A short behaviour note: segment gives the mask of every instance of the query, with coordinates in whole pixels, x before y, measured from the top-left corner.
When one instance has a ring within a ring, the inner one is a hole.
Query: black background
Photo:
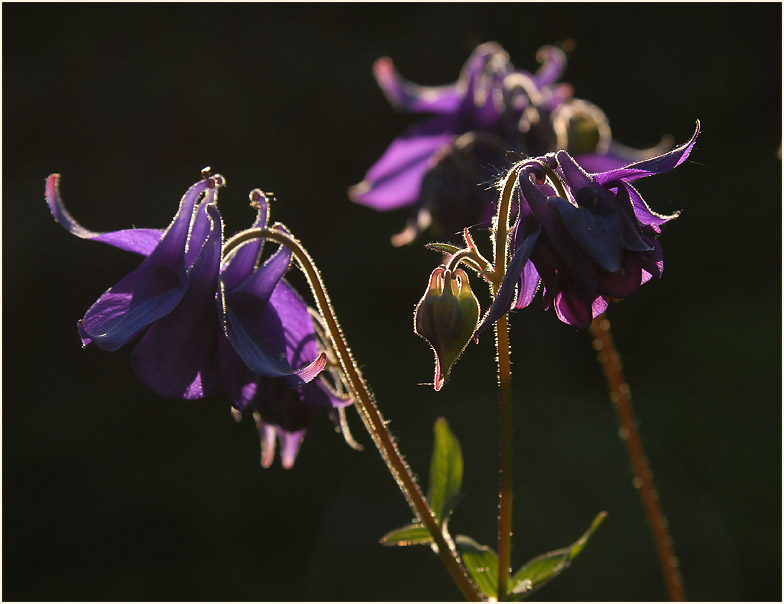
[[[246,193],[256,186],[277,194],[273,215],[301,237],[321,268],[350,344],[414,470],[426,476],[434,418],[445,415],[464,446],[466,496],[452,519],[451,528],[493,546],[496,508],[497,416],[492,337],[469,349],[442,393],[418,384],[432,380],[432,353],[411,330],[411,313],[439,257],[418,245],[394,250],[387,242],[409,216],[406,209],[383,215],[350,202],[345,194],[397,135],[420,118],[391,110],[370,73],[373,60],[388,54],[407,78],[426,85],[453,82],[474,46],[490,39],[503,44],[519,68],[534,70],[537,47],[571,38],[577,43],[563,79],[608,114],[617,140],[643,148],[669,133],[681,144],[700,118],[704,129],[689,161],[675,171],[639,184],[645,199],[659,212],[684,211],[662,234],[666,267],[663,278],[609,309],[644,437],[691,600],[781,600],[781,8],[780,4],[436,4],[3,4],[3,600],[452,600],[461,596],[428,548],[393,549],[376,541],[412,516],[352,410],[350,420],[365,453],[345,447],[324,416],[313,422],[293,470],[260,469],[253,422],[233,423],[225,400],[168,401],[147,392],[132,373],[126,348],[116,353],[80,349],[75,322],[98,296],[139,262],[132,255],[70,236],[53,222],[42,199],[45,176],[60,171],[65,202],[78,221],[95,230],[167,225],[182,194],[207,164],[228,178],[219,202],[229,235],[251,224]],[[533,306],[512,316],[516,445],[513,565],[573,541],[601,509],[610,515],[573,567],[534,597],[543,600],[654,600],[666,598],[654,550],[589,336]]]

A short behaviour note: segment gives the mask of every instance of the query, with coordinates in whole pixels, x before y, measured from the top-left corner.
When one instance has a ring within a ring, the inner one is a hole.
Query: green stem
[[[386,422],[375,403],[374,398],[350,352],[320,274],[309,254],[296,238],[273,227],[252,229],[240,233],[227,241],[224,247],[224,258],[240,245],[251,240],[261,238],[276,242],[290,249],[306,276],[317,303],[336,353],[355,397],[355,406],[389,470],[419,521],[427,528],[432,537],[442,561],[465,598],[470,601],[482,601],[482,597],[461,563],[454,543],[441,529],[410,469],[400,453],[395,442],[386,428]]]
[[[509,575],[511,564],[511,540],[513,485],[513,470],[512,457],[513,447],[510,351],[508,333],[508,315],[504,314],[495,324],[499,392],[500,452],[499,471],[498,544],[498,601],[503,600],[507,594]],[[509,238],[509,218],[512,196],[515,188],[519,170],[512,169],[503,185],[495,228],[494,251],[494,268],[492,278],[491,294],[496,295],[507,268]]]
[[[668,523],[660,508],[659,494],[654,485],[652,472],[645,454],[632,407],[630,389],[624,377],[622,364],[610,330],[610,323],[603,315],[594,319],[591,326],[591,331],[594,337],[593,344],[607,380],[610,396],[617,413],[620,427],[619,432],[626,446],[627,453],[634,476],[633,483],[639,490],[642,501],[651,529],[670,601],[685,601],[685,597],[682,578],[678,568],[678,560],[674,552],[673,541],[667,529]]]
[[[499,413],[500,419],[500,463],[499,467],[500,479],[498,523],[498,601],[503,600],[507,594],[511,565],[512,506],[513,496],[513,432],[511,386],[511,369],[508,330],[508,315],[504,314],[495,324],[499,389],[500,393]]]

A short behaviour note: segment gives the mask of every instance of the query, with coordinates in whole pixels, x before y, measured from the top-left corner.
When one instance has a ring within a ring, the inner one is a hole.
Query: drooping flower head
[[[105,350],[115,351],[143,333],[132,354],[134,370],[145,385],[158,394],[171,398],[194,399],[205,397],[215,391],[219,385],[217,353],[218,324],[214,301],[217,286],[222,242],[222,222],[216,204],[217,190],[226,183],[220,175],[205,177],[185,192],[175,216],[167,229],[132,229],[103,233],[90,231],[78,224],[65,209],[59,193],[59,175],[53,174],[47,180],[45,190],[46,201],[55,220],[68,231],[80,237],[108,244],[143,256],[142,264],[104,293],[87,311],[77,325],[84,347],[93,344]]]
[[[302,299],[283,277],[290,265],[291,252],[282,247],[262,264],[262,240],[255,240],[239,249],[230,258],[222,259],[223,225],[216,203],[217,189],[225,184],[223,177],[206,175],[186,192],[168,229],[132,229],[103,233],[91,231],[78,224],[66,210],[59,193],[59,175],[53,174],[46,180],[45,197],[54,219],[68,231],[82,238],[98,241],[144,256],[141,265],[104,293],[77,323],[84,347],[93,344],[113,352],[141,335],[131,357],[135,372],[147,387],[166,398],[195,399],[206,397],[220,388],[239,411],[253,401],[266,425],[276,428],[281,439],[283,466],[291,468],[308,419],[315,409],[327,407],[332,413],[352,402],[348,395],[332,394],[325,387],[330,377],[322,376],[314,383],[327,365],[327,353],[317,339],[313,317]],[[255,227],[267,226],[268,204],[259,190],[250,195],[258,211]],[[274,453],[274,443],[266,448]]]
[[[354,201],[381,211],[416,205],[417,214],[393,241],[397,246],[408,243],[429,226],[436,236],[449,236],[466,226],[489,221],[493,213],[494,192],[487,185],[507,166],[509,153],[535,156],[559,149],[569,150],[592,169],[605,170],[621,166],[630,161],[655,154],[654,149],[640,152],[624,148],[613,142],[606,117],[596,105],[572,97],[572,86],[556,83],[566,65],[566,55],[560,48],[549,46],[541,48],[537,57],[542,66],[534,73],[515,69],[501,45],[491,42],[477,47],[464,66],[457,83],[438,87],[419,86],[402,78],[389,58],[378,59],[373,67],[376,79],[392,105],[403,111],[435,114],[432,118],[414,126],[391,144],[358,185],[351,188],[349,194]]]
[[[512,244],[512,258],[495,299],[480,323],[477,334],[512,308],[524,308],[530,304],[540,285],[545,309],[553,307],[560,320],[571,325],[587,327],[593,318],[605,311],[610,300],[624,298],[653,277],[660,277],[663,269],[662,249],[657,239],[662,225],[678,215],[664,216],[653,212],[630,182],[637,179],[670,171],[688,158],[699,133],[699,121],[694,135],[687,143],[663,155],[604,172],[587,173],[566,150],[522,162],[515,168],[518,175],[518,210]]]
[[[265,261],[261,262],[264,245],[262,239],[253,239],[225,258],[221,269],[219,306],[225,338],[221,342],[221,371],[225,392],[237,413],[251,407],[262,442],[262,467],[269,467],[274,459],[276,438],[279,443],[283,468],[292,467],[309,421],[322,410],[327,411],[350,445],[356,447],[348,430],[342,409],[353,402],[345,388],[336,361],[332,359],[327,338],[323,336],[317,313],[309,307],[284,277],[291,263],[291,251],[283,245]],[[268,204],[266,196],[258,189],[250,193],[252,203],[259,209],[253,228],[266,228],[268,220]],[[303,367],[292,373],[291,367]]]

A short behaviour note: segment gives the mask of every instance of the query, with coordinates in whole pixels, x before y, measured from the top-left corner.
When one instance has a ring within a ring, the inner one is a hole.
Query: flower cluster
[[[131,355],[134,371],[147,387],[161,396],[189,400],[203,398],[221,389],[238,413],[251,406],[259,429],[262,445],[262,465],[269,467],[274,457],[276,438],[280,442],[282,465],[292,467],[309,419],[320,409],[326,409],[340,426],[340,410],[352,401],[340,386],[341,376],[328,360],[329,351],[324,338],[318,338],[313,311],[283,277],[291,265],[291,251],[282,246],[262,263],[263,241],[256,238],[223,258],[223,223],[217,207],[217,191],[226,184],[222,176],[206,174],[186,192],[170,225],[165,229],[135,229],[98,233],[84,228],[72,218],[60,198],[58,174],[49,175],[45,187],[45,198],[55,220],[70,233],[141,255],[143,263],[105,292],[87,311],[77,325],[84,347],[91,344],[112,352],[141,336]],[[258,209],[254,227],[267,227],[268,201],[260,190],[251,191],[251,204]]]
[[[613,140],[607,118],[599,108],[590,102],[574,98],[571,85],[557,82],[566,66],[566,54],[556,46],[545,46],[536,54],[541,66],[535,73],[515,69],[503,47],[490,41],[477,47],[464,66],[457,82],[450,85],[435,87],[417,85],[402,78],[389,58],[380,58],[374,65],[374,73],[378,83],[393,106],[403,111],[434,114],[393,141],[361,182],[350,189],[349,194],[354,201],[382,211],[414,205],[418,210],[404,230],[392,239],[397,246],[409,243],[428,227],[435,237],[450,237],[467,225],[489,222],[494,210],[495,192],[481,184],[493,182],[513,157],[538,156],[561,149],[569,152],[589,171],[607,171],[658,153],[671,143],[663,141],[657,148],[637,151],[624,147]]]
[[[665,154],[615,169],[593,173],[585,171],[566,150],[521,162],[513,169],[517,175],[518,209],[512,241],[512,257],[496,297],[478,327],[477,334],[512,308],[524,308],[530,304],[541,283],[544,308],[553,307],[560,320],[571,325],[587,327],[593,318],[605,311],[610,300],[624,298],[654,277],[660,277],[663,269],[662,249],[657,239],[662,225],[678,215],[661,215],[651,210],[631,182],[648,176],[668,172],[686,160],[695,144],[699,131],[699,121],[693,136],[687,143]]]

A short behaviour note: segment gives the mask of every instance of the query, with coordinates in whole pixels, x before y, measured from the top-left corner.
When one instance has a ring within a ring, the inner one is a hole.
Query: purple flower
[[[544,308],[553,306],[561,322],[586,328],[592,319],[606,310],[609,301],[626,297],[653,277],[660,277],[663,269],[662,250],[657,240],[662,225],[678,215],[665,216],[653,212],[630,183],[637,179],[670,171],[688,158],[699,133],[699,121],[694,135],[687,143],[663,155],[604,172],[588,173],[565,150],[519,164],[519,208],[512,243],[512,258],[498,293],[479,326],[477,334],[512,308],[524,308],[530,304],[541,282]]]
[[[77,223],[65,209],[59,193],[59,175],[53,174],[47,180],[45,190],[46,201],[55,220],[71,233],[83,238],[102,242],[144,256],[142,264],[104,293],[77,323],[84,347],[93,343],[104,350],[115,351],[143,333],[131,356],[134,370],[146,386],[161,396],[182,399],[199,399],[212,393],[221,385],[219,346],[225,338],[216,304],[220,276],[227,303],[223,315],[234,328],[227,336],[247,365],[260,374],[274,377],[289,376],[296,383],[308,382],[324,367],[324,358],[312,350],[292,352],[297,344],[286,338],[286,329],[303,317],[270,297],[271,290],[282,276],[279,262],[261,268],[245,281],[226,284],[226,276],[239,272],[225,269],[221,277],[222,221],[216,205],[217,189],[226,183],[220,175],[205,178],[193,185],[183,196],[177,213],[167,229],[131,229],[106,233],[89,231]],[[248,343],[249,334],[259,340],[255,348]],[[301,361],[293,366],[288,361]]]
[[[467,61],[456,83],[438,87],[419,86],[398,75],[390,58],[379,59],[373,67],[376,79],[392,105],[403,111],[436,114],[432,118],[414,126],[391,144],[361,182],[350,189],[349,194],[354,201],[382,211],[413,205],[418,207],[417,214],[393,241],[397,246],[409,243],[428,226],[438,235],[450,235],[467,225],[489,222],[493,212],[494,195],[491,187],[481,185],[493,181],[508,162],[508,154],[540,155],[560,148],[568,150],[595,170],[608,170],[656,152],[652,150],[639,152],[621,147],[612,141],[607,119],[598,107],[572,97],[572,86],[556,83],[566,65],[566,55],[559,48],[548,46],[539,49],[538,58],[541,66],[534,74],[515,69],[501,45],[490,42],[477,47]]]
[[[52,215],[66,230],[82,238],[98,241],[144,256],[140,266],[104,293],[90,308],[78,325],[84,347],[92,343],[112,352],[144,333],[131,356],[135,372],[146,386],[161,396],[182,399],[204,398],[220,388],[238,412],[249,405],[253,408],[262,441],[262,466],[269,467],[274,456],[276,435],[280,442],[283,467],[291,468],[309,420],[322,408],[328,411],[351,446],[356,446],[348,433],[342,409],[351,403],[334,359],[327,371],[327,338],[317,336],[315,314],[283,277],[291,263],[291,252],[283,246],[262,263],[263,241],[256,239],[236,250],[229,258],[222,259],[223,225],[216,204],[217,189],[226,183],[220,175],[204,178],[187,191],[168,229],[131,229],[106,233],[91,232],[77,223],[66,210],[59,194],[59,174],[48,177],[44,193]],[[250,198],[258,210],[254,228],[267,227],[268,205],[262,193],[255,189]]]
[[[340,410],[353,402],[343,385],[336,361],[332,360],[326,370],[329,346],[325,337],[316,331],[317,316],[283,277],[291,262],[291,251],[282,246],[263,263],[259,263],[263,249],[263,241],[255,239],[239,248],[225,260],[221,270],[219,304],[225,338],[220,339],[220,367],[223,389],[237,412],[236,417],[247,407],[251,407],[260,435],[263,467],[269,467],[274,459],[276,437],[280,443],[281,461],[284,468],[292,467],[309,421],[321,410],[327,410],[350,445],[354,445]],[[251,194],[252,203],[259,208],[254,228],[266,227],[268,219],[268,204],[262,192],[256,189]],[[291,367],[304,367],[293,374]]]

